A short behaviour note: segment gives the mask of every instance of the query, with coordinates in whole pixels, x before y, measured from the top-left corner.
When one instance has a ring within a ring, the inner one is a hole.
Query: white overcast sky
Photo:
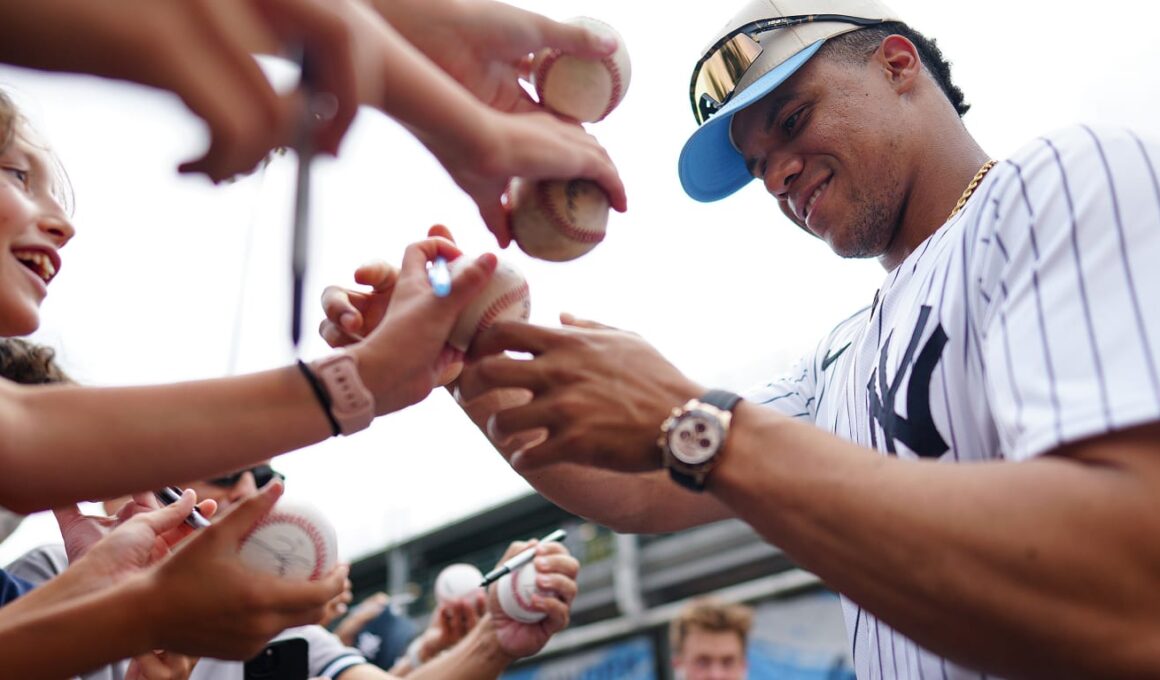
[[[58,348],[63,365],[80,381],[95,385],[139,384],[204,378],[283,365],[290,361],[288,251],[294,160],[279,157],[266,172],[222,189],[175,173],[174,166],[205,148],[205,130],[173,96],[118,83],[0,67],[0,86],[14,94],[58,152],[75,183],[77,237],[63,252],[64,266],[43,309],[43,326],[34,339]],[[562,264],[533,261],[514,249],[502,254],[527,275],[532,290],[532,321],[550,325],[564,311],[640,332],[692,377],[706,384],[743,389],[786,366],[836,322],[869,301],[884,274],[875,263],[842,261],[788,223],[756,183],[720,204],[700,205],[683,195],[675,170],[679,149],[694,126],[687,99],[689,72],[701,49],[743,1],[649,3],[620,0],[529,0],[513,3],[561,20],[582,14],[607,21],[623,34],[632,60],[633,78],[624,103],[607,120],[588,127],[610,150],[629,191],[630,213],[612,216],[606,241],[582,259]],[[891,5],[914,27],[938,38],[973,109],[965,121],[988,152],[1002,158],[1039,134],[1076,122],[1123,124],[1160,138],[1160,46],[1155,37],[1160,11],[1154,3],[1120,0],[1098,3],[984,0],[969,4],[929,0],[895,0]],[[342,557],[349,560],[529,491],[441,390],[414,408],[378,419],[369,431],[283,456],[275,464],[288,474],[288,493],[321,506],[337,526]],[[374,256],[394,260],[434,222],[450,225],[469,254],[495,249],[472,204],[417,142],[378,111],[362,111],[337,160],[317,163],[308,298],[316,301],[325,284],[348,282],[355,266]],[[0,565],[55,536],[50,516],[33,517],[0,548]],[[307,358],[327,351],[312,333],[302,347]],[[305,328],[315,329],[321,313],[313,304]]]

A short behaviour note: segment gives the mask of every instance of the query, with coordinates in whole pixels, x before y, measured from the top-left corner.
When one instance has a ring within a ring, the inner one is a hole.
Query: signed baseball
[[[239,552],[241,560],[249,567],[288,578],[304,580],[316,580],[330,571],[337,561],[337,539],[334,527],[318,509],[302,501],[282,498],[267,515],[258,522],[243,540]]]
[[[631,79],[631,65],[623,40],[617,31],[606,23],[587,17],[578,17],[565,22],[584,27],[595,33],[614,36],[617,42],[617,49],[610,55],[598,60],[583,59],[552,49],[543,50],[535,56],[532,67],[531,80],[541,104],[552,111],[580,122],[594,122],[602,120],[622,101]]]
[[[610,204],[607,194],[594,182],[582,179],[533,181],[515,178],[509,193],[512,237],[524,252],[535,258],[557,262],[575,259],[595,248],[604,238],[609,217]]]
[[[528,284],[523,275],[508,263],[500,260],[496,270],[485,288],[460,314],[447,342],[460,351],[466,351],[476,334],[500,320],[513,320],[526,321],[530,316],[530,301]],[[449,264],[453,277],[474,259],[461,256]]]
[[[483,577],[482,572],[473,565],[465,563],[456,563],[445,567],[437,576],[434,587],[434,593],[437,601],[441,603],[466,597],[480,590]]]
[[[512,618],[523,623],[534,623],[540,621],[546,617],[546,613],[532,608],[532,595],[537,594],[548,596],[546,592],[538,588],[535,582],[538,573],[533,564],[528,564],[502,577],[497,584],[497,593],[501,607],[506,614]]]

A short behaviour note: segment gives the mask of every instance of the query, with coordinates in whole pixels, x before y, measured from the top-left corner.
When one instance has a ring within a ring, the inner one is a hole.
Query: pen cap
[[[545,618],[547,613],[532,609],[532,596],[537,593],[545,597],[548,593],[538,588],[536,584],[538,573],[533,564],[529,563],[502,577],[497,584],[497,594],[501,607],[506,614],[512,618],[523,623],[535,623]]]

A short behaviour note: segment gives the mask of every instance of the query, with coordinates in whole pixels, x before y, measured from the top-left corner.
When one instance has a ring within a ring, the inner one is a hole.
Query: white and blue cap
[[[764,98],[800,69],[821,47],[827,39],[876,23],[898,20],[894,12],[879,0],[751,0],[721,30],[703,53],[707,56],[731,36],[747,34],[761,48],[752,63],[744,64],[730,96],[720,108],[708,116],[686,143],[679,157],[678,172],[683,188],[690,197],[703,202],[715,201],[731,195],[753,179],[731,137],[731,122],[736,113]],[[774,25],[782,18],[800,18],[802,22],[775,28],[762,28],[762,22]],[[820,15],[840,15],[849,20],[825,20]],[[695,71],[692,96],[696,98],[697,75]],[[730,65],[737,69],[737,60],[730,60]],[[751,33],[744,27],[755,27]],[[698,71],[705,61],[698,62]]]

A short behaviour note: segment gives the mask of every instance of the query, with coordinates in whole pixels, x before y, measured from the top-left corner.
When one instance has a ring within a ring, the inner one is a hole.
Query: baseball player
[[[693,382],[637,336],[567,318],[560,330],[503,322],[479,337],[458,386],[462,403],[518,470],[543,494],[572,511],[630,533],[667,531],[738,516],[842,594],[854,664],[860,678],[1144,677],[1160,669],[1160,588],[1160,547],[1160,267],[1160,144],[1124,129],[1069,128],[1033,140],[1008,159],[993,159],[960,122],[966,106],[937,47],[876,0],[752,0],[712,41],[694,68],[690,96],[698,127],[681,152],[679,171],[685,191],[700,201],[723,199],[756,177],[792,221],[845,257],[877,257],[888,273],[862,309],[840,323],[790,375],[767,382],[745,398]]]

